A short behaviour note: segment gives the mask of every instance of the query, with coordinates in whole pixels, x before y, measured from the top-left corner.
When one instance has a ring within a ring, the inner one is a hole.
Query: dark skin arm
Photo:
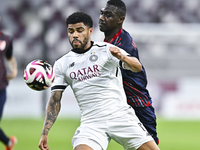
[[[130,70],[134,72],[140,72],[142,70],[142,66],[138,59],[135,57],[130,57],[122,54],[118,48],[116,47],[110,47],[110,49],[109,49],[112,55],[117,58],[123,62],[124,62],[123,68]]]
[[[38,147],[42,150],[48,150],[49,148],[48,144],[48,140],[47,136],[49,132],[50,129],[53,125],[56,120],[60,110],[61,104],[62,91],[56,91],[51,93],[51,96],[47,104],[45,115],[45,119],[43,128],[40,140]]]

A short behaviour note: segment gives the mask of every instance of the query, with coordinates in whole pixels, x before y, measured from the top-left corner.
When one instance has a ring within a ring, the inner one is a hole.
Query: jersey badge
[[[93,55],[90,56],[89,60],[93,62],[97,61],[98,60],[98,56],[93,54]]]

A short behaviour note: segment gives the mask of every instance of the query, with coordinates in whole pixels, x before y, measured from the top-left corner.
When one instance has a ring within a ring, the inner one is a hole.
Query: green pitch
[[[200,150],[200,144],[198,144],[200,139],[200,121],[170,121],[162,119],[158,119],[157,124],[158,122],[158,135],[160,139],[160,143],[159,146],[161,150],[186,150],[190,149],[195,150]],[[18,138],[18,142],[14,150],[39,150],[38,145],[43,124],[43,119],[38,119],[33,120],[29,119],[3,119],[1,122],[1,127],[5,130],[7,135],[14,135]],[[49,145],[51,150],[72,150],[71,139],[73,135],[75,130],[79,125],[79,121],[71,119],[61,119],[59,117],[49,133]],[[109,145],[108,150],[123,150],[123,148],[119,145],[113,141]],[[0,143],[0,150],[4,149],[3,143]]]

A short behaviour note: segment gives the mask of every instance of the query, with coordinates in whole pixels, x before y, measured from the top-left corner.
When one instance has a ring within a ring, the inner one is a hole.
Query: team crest
[[[96,55],[91,55],[89,59],[90,61],[94,62],[98,60],[98,56]]]

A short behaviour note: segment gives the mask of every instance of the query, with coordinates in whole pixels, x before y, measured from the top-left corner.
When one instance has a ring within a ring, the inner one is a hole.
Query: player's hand
[[[38,147],[42,150],[49,150],[49,146],[47,145],[48,143],[48,139],[47,135],[42,135],[40,139],[40,141]]]
[[[109,49],[112,55],[120,60],[123,60],[124,58],[125,57],[117,47],[110,47]]]

